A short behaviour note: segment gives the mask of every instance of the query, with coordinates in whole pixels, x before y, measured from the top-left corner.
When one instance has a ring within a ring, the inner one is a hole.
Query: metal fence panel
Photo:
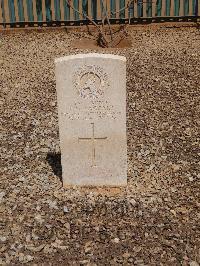
[[[79,10],[79,12],[89,16],[94,19],[99,20],[107,12],[112,19],[120,20],[153,18],[157,18],[161,17],[162,19],[166,17],[177,18],[186,18],[189,16],[200,17],[200,0],[134,0],[128,9],[122,10],[126,7],[129,0],[104,0],[105,6],[105,10],[103,10],[102,0],[71,0],[75,9]],[[81,15],[77,12],[69,7],[66,0],[0,0],[0,26],[11,25],[40,24],[38,25],[57,23],[77,22],[86,20],[86,17]]]

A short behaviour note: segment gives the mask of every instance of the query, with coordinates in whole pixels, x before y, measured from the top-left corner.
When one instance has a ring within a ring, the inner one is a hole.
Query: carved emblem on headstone
[[[74,85],[80,97],[84,98],[85,99],[93,99],[101,97],[104,95],[104,91],[108,88],[109,84],[107,75],[101,67],[93,65],[84,65],[84,66],[77,69],[74,74]]]

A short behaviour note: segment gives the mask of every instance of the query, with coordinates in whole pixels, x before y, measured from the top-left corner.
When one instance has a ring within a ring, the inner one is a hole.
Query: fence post
[[[23,4],[23,0],[17,0],[18,8],[18,12],[19,22],[24,22],[24,11],[23,8],[24,10]]]
[[[200,0],[193,0],[193,15],[196,16],[200,15]]]
[[[143,1],[141,0],[137,0],[137,13],[138,17],[142,17],[143,15]]]
[[[79,10],[79,0],[74,0],[74,3],[73,4],[75,9]],[[77,20],[75,21],[79,20],[79,15],[75,10],[74,13],[74,20]]]
[[[110,8],[111,10],[110,11],[114,13],[115,11],[116,13],[116,1],[114,0],[110,0]],[[116,15],[114,14],[110,16],[112,17],[110,18],[116,18]]]
[[[55,15],[55,19],[56,21],[60,21],[61,16],[60,11],[60,0],[54,0]]]
[[[37,17],[36,15],[37,19],[38,22],[42,22],[43,18],[42,13],[42,1],[40,0],[36,0],[36,11],[37,15],[36,13]]]
[[[66,20],[70,20],[70,8],[67,4],[66,0],[63,0],[64,10],[64,19]]]
[[[162,6],[162,0],[157,0],[157,16],[161,16]]]
[[[147,0],[146,8],[147,7],[146,13],[147,17],[152,17],[152,0]]]
[[[82,10],[83,14],[89,15],[88,14],[88,0],[82,0]],[[82,18],[85,19],[87,18]]]
[[[27,2],[27,8],[28,20],[29,22],[33,22],[34,21],[33,12],[33,4],[32,0],[26,0]]]
[[[180,0],[175,0],[174,9],[174,14],[175,16],[179,16],[180,2]]]
[[[46,18],[47,22],[50,22],[52,18],[51,9],[51,4],[50,0],[46,0],[45,2],[46,8]]]
[[[121,9],[125,7],[125,0],[120,0],[119,7],[119,9]],[[125,17],[125,10],[121,11],[119,15],[120,19]]]
[[[12,23],[14,23],[16,20],[15,15],[15,11],[14,0],[8,0],[9,7],[10,21]]]
[[[96,20],[97,18],[97,0],[92,0],[91,3],[91,8],[92,18]]]
[[[170,7],[171,1],[170,0],[166,0],[166,14],[165,12],[166,16],[170,16]]]

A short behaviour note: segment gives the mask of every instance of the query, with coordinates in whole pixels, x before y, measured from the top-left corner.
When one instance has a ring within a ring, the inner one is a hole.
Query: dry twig
[[[126,35],[125,28],[123,28],[123,31],[119,34],[114,36],[114,34],[111,28],[110,20],[107,9],[105,8],[105,4],[104,0],[100,0],[103,12],[103,16],[101,20],[101,25],[99,25],[89,16],[83,11],[81,12],[73,6],[72,1],[73,0],[66,0],[67,5],[73,10],[83,17],[87,19],[96,27],[98,32],[97,41],[101,47],[113,47],[117,45]],[[110,15],[114,15],[123,11],[126,9],[129,9],[132,3],[137,2],[139,1],[137,0],[132,0],[128,1],[127,5],[116,12],[110,12]],[[104,26],[105,26],[105,21],[107,22],[109,30],[109,34],[107,34],[107,32]]]

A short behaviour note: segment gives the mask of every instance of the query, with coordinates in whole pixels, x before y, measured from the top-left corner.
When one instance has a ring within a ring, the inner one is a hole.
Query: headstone
[[[93,54],[81,54],[68,56],[56,59],[56,83],[58,104],[61,157],[63,181],[63,186],[125,186],[127,183],[127,151],[126,128],[126,58],[121,56],[106,54]]]

